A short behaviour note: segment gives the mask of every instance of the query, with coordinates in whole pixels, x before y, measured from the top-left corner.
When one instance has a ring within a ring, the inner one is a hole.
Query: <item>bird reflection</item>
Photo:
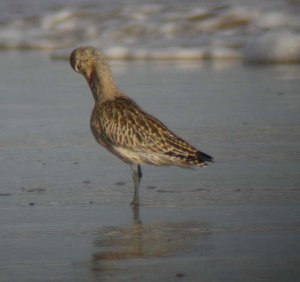
[[[134,224],[142,224],[142,222],[140,218],[140,210],[139,206],[132,206],[133,216],[133,220]]]
[[[189,250],[195,251],[196,239],[198,247],[207,249],[207,243],[205,239],[211,235],[207,225],[195,222],[155,222],[143,223],[140,217],[140,211],[138,206],[132,207],[133,217],[133,222],[129,225],[105,228],[101,233],[99,237],[95,242],[98,251],[92,255],[92,271],[102,276],[108,273],[114,273],[118,270],[124,270],[124,263],[132,263],[133,259],[161,258],[182,253],[183,252]]]

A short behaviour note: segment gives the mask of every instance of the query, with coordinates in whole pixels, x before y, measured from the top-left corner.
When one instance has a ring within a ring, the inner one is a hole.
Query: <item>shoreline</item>
[[[129,205],[133,191],[130,169],[94,142],[89,127],[89,119],[93,104],[93,99],[85,82],[74,74],[67,62],[49,60],[44,54],[22,53],[17,52],[10,55],[0,53],[3,72],[0,78],[1,101],[0,106],[0,239],[0,282],[48,281],[173,281],[179,279],[190,281],[239,281],[247,279],[253,281],[295,281],[300,279],[299,219],[300,209],[299,164],[300,160],[299,143],[300,132],[299,115],[299,65],[283,66],[254,67],[242,64],[230,64],[220,65],[183,62],[179,64],[152,62],[138,63],[132,62],[112,63],[112,70],[118,85],[123,92],[181,136],[198,148],[213,155],[216,161],[205,169],[191,170],[143,166],[144,177],[141,186],[141,207],[134,211]]]

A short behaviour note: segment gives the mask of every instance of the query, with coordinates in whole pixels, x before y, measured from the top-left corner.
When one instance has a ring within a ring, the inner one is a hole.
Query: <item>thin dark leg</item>
[[[132,164],[131,167],[132,174],[134,185],[134,195],[133,200],[131,204],[135,206],[138,206],[139,204],[139,197],[138,193],[140,182],[142,177],[142,173],[140,165]]]

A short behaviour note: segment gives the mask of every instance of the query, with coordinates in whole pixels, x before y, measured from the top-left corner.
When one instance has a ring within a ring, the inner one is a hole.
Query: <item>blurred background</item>
[[[0,49],[41,50],[51,52],[52,57],[59,58],[69,54],[69,49],[81,44],[92,45],[102,49],[109,58],[116,59],[185,59],[240,60],[248,62],[270,63],[300,63],[300,0],[251,0],[201,0],[176,1],[166,0],[159,1],[131,0],[115,0],[111,1],[99,0],[51,0],[47,1],[29,0],[25,4],[23,0],[1,0],[0,5]]]

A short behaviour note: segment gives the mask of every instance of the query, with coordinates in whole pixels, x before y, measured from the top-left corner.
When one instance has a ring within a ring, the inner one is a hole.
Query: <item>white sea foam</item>
[[[56,6],[53,8],[45,4],[38,6],[37,11],[24,8],[23,14],[18,14],[16,10],[9,15],[0,12],[0,49],[36,49],[51,50],[59,53],[56,57],[60,57],[63,50],[68,50],[79,45],[94,45],[104,51],[108,57],[115,59],[170,59],[225,60],[240,59],[249,62],[299,62],[299,47],[300,25],[299,15],[300,5],[295,2],[283,2],[279,0],[274,1],[268,0],[251,5],[243,0],[224,0],[221,5],[216,1],[200,3],[195,0],[186,5],[181,1],[170,1],[164,0],[154,4],[143,1],[132,3],[128,0],[108,2],[101,0],[96,4],[91,0],[87,0],[83,4],[75,0],[69,0],[67,5],[61,0],[55,0]]]
[[[262,62],[279,63],[289,63],[291,62],[296,63],[296,62],[300,63],[300,36],[299,34],[284,30],[266,32],[261,35],[256,35],[249,39],[245,45],[244,52],[244,57],[246,61],[251,62],[257,62],[264,63]]]
[[[46,30],[57,29],[65,30],[65,26],[69,27],[70,25],[70,19],[71,19],[75,16],[73,12],[72,14],[72,11],[65,9],[64,9],[54,13],[49,13],[45,15],[45,16],[41,18],[41,28]],[[75,25],[71,25],[72,28]]]

